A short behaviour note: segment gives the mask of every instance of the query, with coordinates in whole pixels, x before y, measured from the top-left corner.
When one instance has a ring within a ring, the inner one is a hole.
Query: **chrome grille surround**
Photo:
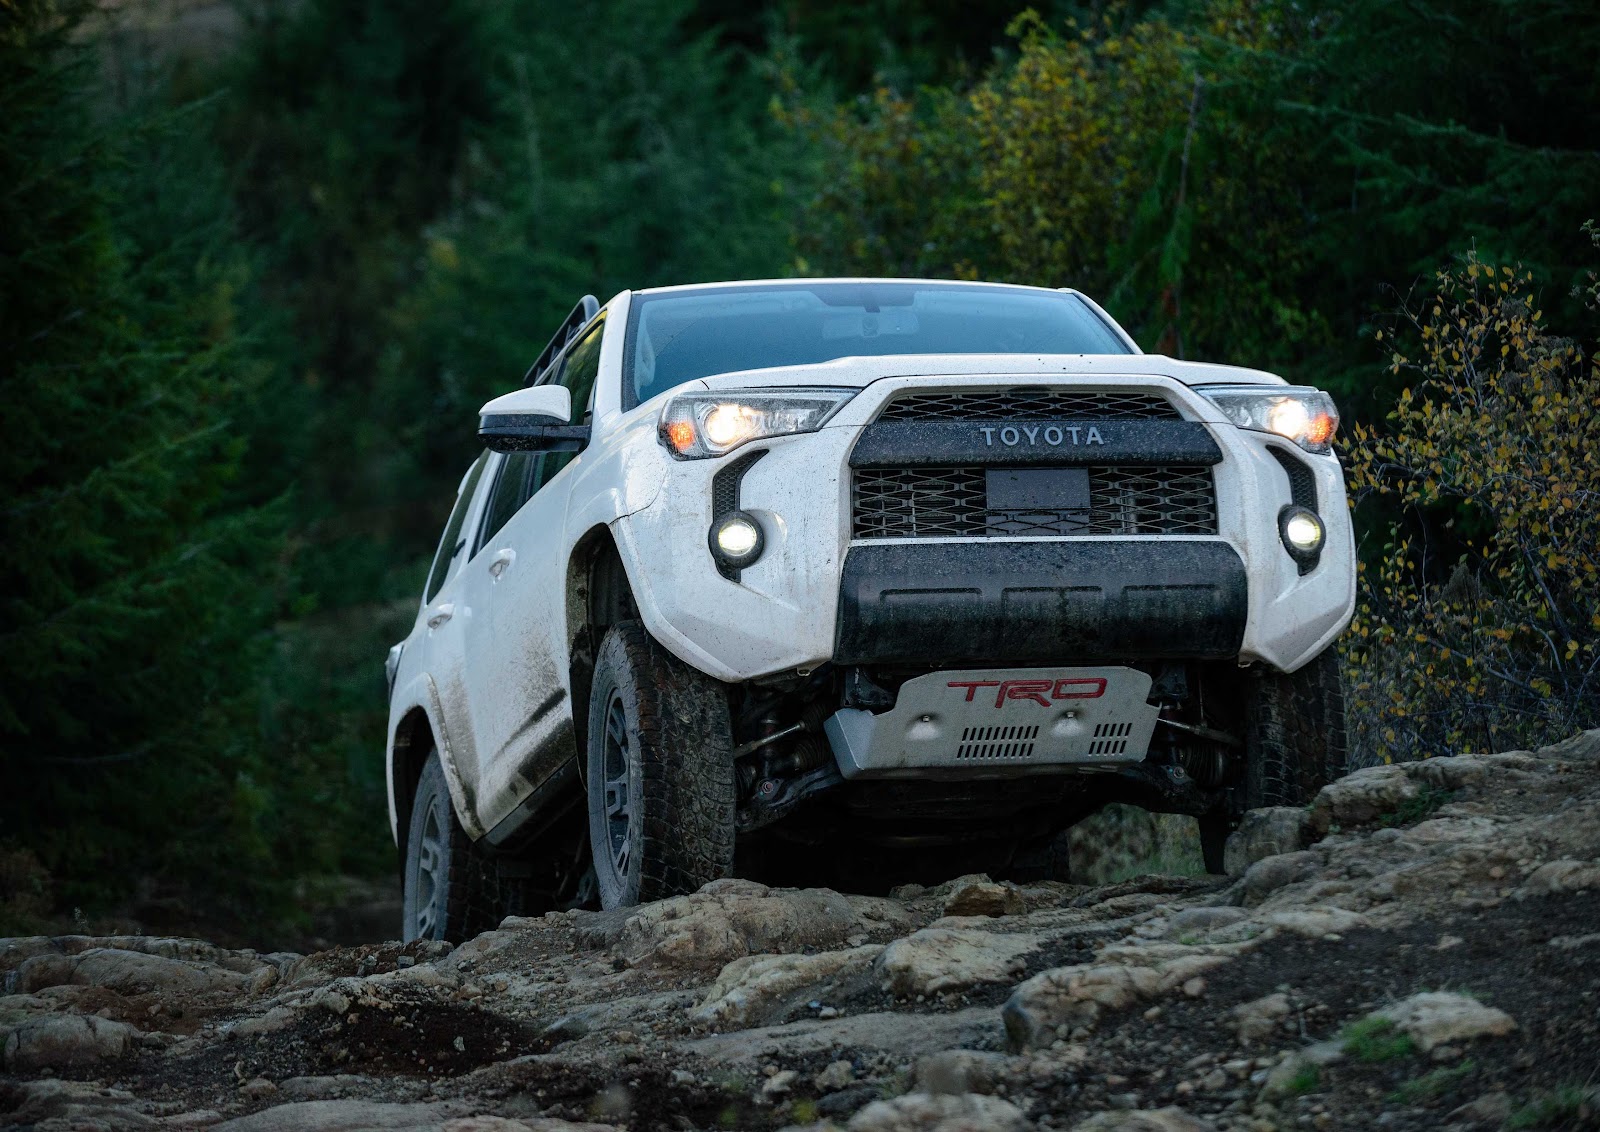
[[[856,469],[852,481],[854,539],[972,537],[1050,537],[1084,535],[1215,535],[1218,531],[1216,497],[1211,467],[1131,467],[1089,466],[1089,510],[989,510],[984,467]]]
[[[1034,420],[1182,419],[1182,415],[1167,397],[1154,392],[1081,390],[1070,387],[1035,386],[1006,389],[974,389],[903,394],[888,404],[879,415],[878,420],[959,420],[963,421]]]

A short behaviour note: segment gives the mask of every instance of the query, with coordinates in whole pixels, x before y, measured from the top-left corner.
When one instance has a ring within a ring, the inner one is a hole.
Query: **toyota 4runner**
[[[388,656],[390,819],[403,862],[406,937],[460,938],[503,913],[596,902],[607,909],[684,892],[733,873],[877,886],[976,864],[1005,876],[1065,879],[1064,830],[1111,801],[1196,817],[1207,866],[1219,872],[1225,836],[1248,807],[1302,803],[1345,766],[1342,687],[1333,644],[1354,608],[1355,557],[1329,397],[1265,372],[1145,355],[1103,310],[1080,293],[1008,285],[868,279],[768,281],[625,291],[603,306],[586,296],[515,390],[482,406],[479,433],[488,450],[467,470],[433,562],[413,631]]]

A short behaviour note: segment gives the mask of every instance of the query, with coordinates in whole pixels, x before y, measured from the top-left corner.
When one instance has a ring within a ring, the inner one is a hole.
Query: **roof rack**
[[[556,333],[526,373],[523,380],[523,387],[535,385],[559,356],[565,347],[599,312],[599,303],[594,295],[585,295],[568,315]]]

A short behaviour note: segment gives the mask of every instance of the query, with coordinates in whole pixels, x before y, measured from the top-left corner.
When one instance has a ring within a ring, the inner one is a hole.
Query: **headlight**
[[[799,388],[781,393],[696,393],[679,395],[668,402],[662,411],[659,432],[662,443],[679,459],[700,459],[720,456],[756,439],[815,431],[856,393],[856,389]]]
[[[1292,441],[1308,452],[1325,453],[1329,451],[1339,420],[1337,409],[1328,394],[1311,387],[1220,386],[1196,389],[1219,407],[1225,416],[1237,427],[1272,433]]]

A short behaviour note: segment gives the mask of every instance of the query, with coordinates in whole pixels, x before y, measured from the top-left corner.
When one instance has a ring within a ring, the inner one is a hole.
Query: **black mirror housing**
[[[590,432],[589,426],[571,424],[557,417],[540,414],[483,414],[480,419],[479,438],[490,450],[501,453],[522,452],[559,452],[578,451],[587,444]]]

